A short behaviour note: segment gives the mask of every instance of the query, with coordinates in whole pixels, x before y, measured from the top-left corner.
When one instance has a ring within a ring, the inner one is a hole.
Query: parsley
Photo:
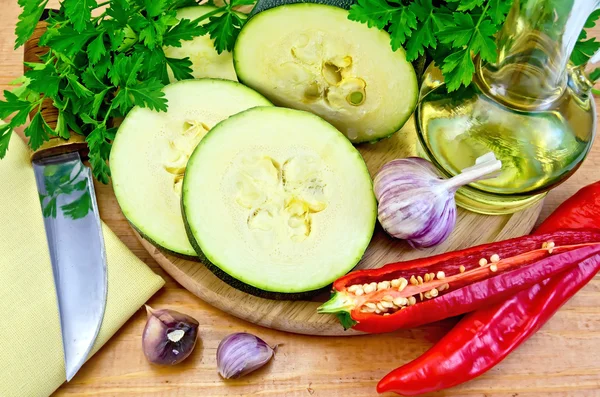
[[[108,160],[116,129],[113,120],[123,117],[136,105],[158,111],[166,111],[168,105],[162,90],[169,81],[167,72],[169,68],[177,80],[193,78],[190,59],[167,58],[162,46],[181,47],[181,42],[202,35],[210,35],[219,53],[231,50],[247,17],[234,11],[235,7],[253,4],[253,0],[233,0],[195,20],[175,19],[178,8],[197,4],[192,0],[62,0],[58,11],[49,11],[47,30],[40,39],[40,44],[49,48],[48,52],[40,57],[39,63],[27,63],[28,71],[15,82],[21,85],[11,91],[4,91],[4,100],[0,102],[0,120],[12,117],[8,123],[0,126],[0,159],[5,156],[13,129],[27,122],[27,116],[31,113],[31,121],[24,131],[30,146],[34,150],[53,137],[59,136],[68,139],[71,133],[84,135],[89,148],[89,157],[94,176],[99,182],[108,183],[110,175]],[[22,10],[15,30],[16,36],[15,49],[21,46],[30,38],[48,0],[17,0]],[[89,199],[83,197],[63,210],[75,217],[83,214]],[[41,110],[51,102],[58,110],[56,123],[51,125],[42,117]],[[50,216],[56,214],[56,195],[45,198],[45,210]]]
[[[498,56],[494,37],[501,27],[512,4],[512,0],[447,0],[443,1],[421,0],[358,0],[349,10],[349,19],[366,24],[370,27],[387,30],[390,34],[392,50],[405,47],[407,60],[414,61],[419,57],[427,55],[439,66],[444,76],[448,91],[454,91],[469,84],[472,80],[475,69],[473,58],[478,55],[483,61],[494,62]],[[571,59],[577,66],[585,63],[600,47],[600,43],[593,38],[588,39],[584,30],[576,46]],[[566,16],[570,13],[548,7],[550,21],[558,15]],[[590,16],[585,28],[594,27],[596,19],[600,16],[600,10]],[[571,3],[564,2],[566,6]]]
[[[588,39],[586,30],[595,26],[597,21],[600,16],[600,10],[595,10],[588,18],[585,24],[584,29],[581,33],[571,56],[571,61],[577,66],[585,64],[600,48],[600,43],[593,37]],[[595,81],[597,78],[595,72],[593,76],[589,76]]]

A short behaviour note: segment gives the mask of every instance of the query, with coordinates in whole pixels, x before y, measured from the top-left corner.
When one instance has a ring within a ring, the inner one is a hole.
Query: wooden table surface
[[[200,342],[190,358],[180,365],[170,368],[157,368],[147,363],[141,350],[141,335],[145,322],[145,312],[141,309],[80,371],[74,379],[56,392],[56,396],[255,396],[318,396],[323,397],[376,396],[375,387],[378,380],[389,371],[420,355],[455,322],[450,320],[434,327],[403,331],[385,335],[344,338],[299,336],[258,327],[227,315],[209,306],[181,287],[161,270],[137,240],[121,213],[110,186],[96,185],[101,217],[136,255],[166,280],[166,286],[148,302],[155,308],[170,308],[190,314],[200,322]],[[600,275],[581,291],[533,337],[498,366],[472,382],[431,396],[542,397],[567,397],[600,396]],[[281,344],[275,359],[266,367],[241,380],[224,382],[217,374],[215,353],[219,341],[228,333],[246,331],[260,336],[271,344]],[[0,15],[0,89],[10,89],[8,83],[22,74],[22,50],[13,51],[14,27],[19,10],[14,0],[0,0],[2,11]],[[550,193],[545,201],[541,219],[545,218],[557,205],[584,185],[600,179],[600,143],[598,141],[582,167],[572,178]],[[400,357],[394,353],[396,344],[410,344],[410,354]]]

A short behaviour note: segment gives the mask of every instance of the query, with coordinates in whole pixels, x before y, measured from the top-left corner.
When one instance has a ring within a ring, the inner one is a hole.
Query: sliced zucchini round
[[[153,243],[173,253],[187,257],[196,257],[195,251],[188,240],[181,215],[180,197],[183,177],[189,157],[198,143],[211,127],[231,115],[256,106],[269,106],[270,102],[258,93],[236,82],[212,79],[182,81],[166,86],[164,92],[168,102],[168,112],[158,112],[136,107],[129,112],[116,134],[110,157],[110,166],[114,191],[119,204],[125,216],[139,233]]]
[[[167,46],[163,48],[165,55],[170,58],[183,58],[188,57],[192,63],[192,75],[196,78],[219,78],[237,81],[237,76],[234,69],[232,56],[231,52],[225,51],[219,54],[214,47],[213,41],[208,34],[196,37],[191,40],[181,41],[181,47],[173,47]],[[183,19],[194,20],[210,12],[216,10],[216,7],[205,5],[199,6],[185,7],[177,10],[176,19]],[[171,70],[168,67],[168,72],[171,83],[176,81]],[[199,23],[202,25],[208,23],[208,18]],[[216,14],[217,17],[222,14]]]
[[[377,141],[398,131],[411,115],[416,105],[418,94],[417,80],[413,66],[406,59],[404,50],[391,51],[390,36],[385,32],[348,19],[348,11],[330,5],[302,3],[279,6],[262,12],[249,19],[238,37],[234,50],[234,64],[239,80],[262,93],[277,105],[310,111],[322,117],[338,128],[354,143]]]
[[[371,239],[376,219],[376,203],[368,170],[360,154],[340,132],[322,119],[308,112],[274,107],[257,107],[233,116],[215,126],[200,143],[190,158],[183,185],[182,204],[185,222],[190,240],[205,263],[220,277],[235,287],[256,295],[276,299],[293,299],[309,295],[328,285],[354,267],[361,258]]]

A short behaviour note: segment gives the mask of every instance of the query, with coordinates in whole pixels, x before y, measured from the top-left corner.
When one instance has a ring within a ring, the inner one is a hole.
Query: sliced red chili
[[[371,333],[389,332],[400,328],[413,327],[465,313],[507,298],[515,293],[576,265],[586,258],[600,252],[600,233],[596,231],[565,231],[535,236],[527,236],[420,259],[386,265],[380,269],[356,271],[337,280],[334,284],[334,296],[318,309],[320,313],[337,313],[344,326]]]

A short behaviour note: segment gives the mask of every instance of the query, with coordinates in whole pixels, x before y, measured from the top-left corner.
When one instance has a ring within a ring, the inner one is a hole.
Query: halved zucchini
[[[355,266],[361,258],[371,239],[376,219],[376,203],[368,170],[360,154],[339,131],[319,117],[304,111],[271,107],[257,107],[233,116],[215,126],[200,143],[190,158],[183,183],[182,206],[189,238],[206,265],[220,277],[235,287],[256,295],[278,299],[293,299],[309,295],[326,286]]]
[[[110,156],[110,167],[115,195],[126,218],[146,239],[175,254],[196,258],[195,251],[188,240],[182,220],[180,198],[182,182],[188,159],[198,143],[211,127],[231,115],[256,106],[269,106],[270,102],[258,93],[236,82],[212,79],[182,81],[166,86],[164,92],[168,102],[168,112],[158,112],[136,107],[130,111],[117,132]]]
[[[181,41],[181,47],[163,47],[166,57],[175,58],[182,58],[189,57],[192,62],[192,75],[196,78],[218,78],[237,81],[237,76],[234,69],[232,56],[231,52],[225,51],[220,54],[217,53],[213,41],[208,34],[196,37],[191,40]],[[177,10],[176,18],[194,20],[218,8],[207,5],[199,6],[185,7]],[[168,69],[169,77],[172,83],[176,81],[170,69]],[[209,22],[208,18],[201,22],[201,25]]]
[[[415,108],[418,95],[417,80],[413,66],[406,60],[404,50],[391,51],[389,35],[385,32],[348,19],[348,11],[329,5],[306,3],[279,6],[259,13],[248,21],[238,36],[234,50],[234,64],[239,80],[262,93],[277,105],[310,111],[322,117],[338,128],[354,143],[373,141],[389,136],[401,128]]]

